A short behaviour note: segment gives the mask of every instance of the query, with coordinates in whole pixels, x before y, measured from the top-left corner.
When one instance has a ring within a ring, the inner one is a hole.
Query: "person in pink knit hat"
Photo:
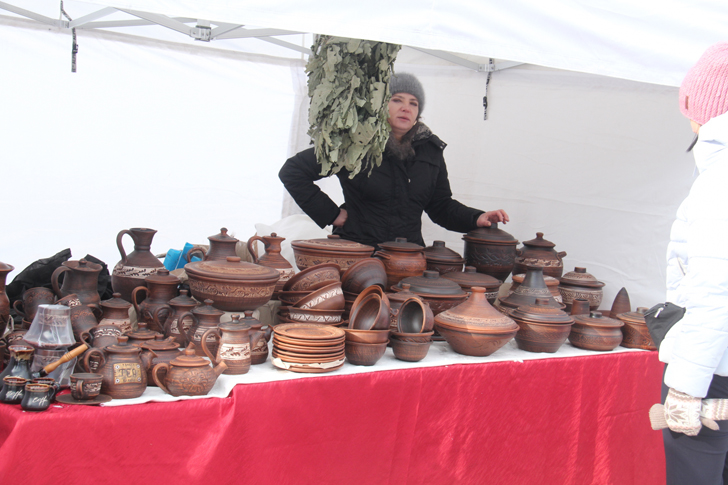
[[[728,399],[728,148],[728,41],[710,46],[686,75],[679,90],[679,109],[689,120],[697,139],[691,145],[698,172],[689,193],[680,206],[671,230],[667,254],[667,300],[687,309],[684,315],[668,332],[659,349],[660,360],[666,363],[662,395],[668,427],[663,433],[668,484],[717,484],[728,483],[726,459],[728,452],[728,421],[718,421],[719,430],[702,428],[700,418],[703,398]]]

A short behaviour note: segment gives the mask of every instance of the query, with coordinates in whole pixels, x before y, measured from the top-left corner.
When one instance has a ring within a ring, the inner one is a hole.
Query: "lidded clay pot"
[[[557,302],[562,303],[562,297],[559,291],[558,287],[560,283],[558,279],[554,277],[550,276],[544,275],[544,280],[550,292],[553,297]],[[509,290],[509,294],[515,291],[520,284],[522,284],[525,278],[525,273],[520,274],[514,274],[512,277],[512,282],[511,286]]]
[[[161,308],[154,312],[154,321],[157,327],[163,329],[164,336],[173,338],[180,347],[186,345],[186,339],[182,336],[178,326],[179,316],[190,311],[199,305],[198,301],[188,296],[188,290],[182,289],[179,296],[169,300],[168,304],[171,309],[164,321],[160,321]],[[187,316],[181,324],[184,332],[193,324],[192,316]]]
[[[518,241],[510,234],[498,228],[498,223],[492,223],[490,227],[480,227],[463,236],[464,244],[464,254],[466,265],[475,267],[477,271],[491,276],[504,282],[510,274],[514,266]]]
[[[572,326],[574,322],[573,318],[563,311],[550,305],[548,299],[538,298],[533,304],[521,306],[514,310],[510,315],[520,328],[516,336],[516,343],[520,349],[531,352],[541,352],[554,353],[561,347],[568,337]]]
[[[336,235],[330,235],[326,238],[302,240],[295,240],[291,242],[296,264],[299,270],[303,270],[309,267],[324,263],[336,263],[343,272],[359,260],[371,257],[374,251],[374,247],[343,239]]]
[[[391,287],[392,291],[398,292],[402,290],[404,284],[409,284],[411,292],[419,296],[426,302],[427,302],[435,315],[441,312],[449,309],[463,302],[467,299],[468,295],[457,283],[448,279],[441,277],[437,271],[426,270],[422,276],[413,276],[402,279],[398,284]]]
[[[648,328],[646,324],[644,315],[648,309],[645,307],[640,307],[634,312],[626,312],[617,314],[616,318],[624,322],[624,326],[622,327],[623,339],[621,346],[629,348],[636,348],[648,350],[658,350],[651,337]]]
[[[209,249],[198,247],[194,247],[187,252],[185,259],[190,262],[193,253],[200,252],[203,254],[202,261],[225,261],[228,256],[237,256],[236,250],[236,246],[239,240],[227,234],[228,228],[222,227],[220,233],[216,235],[207,237],[210,242]]]
[[[498,301],[498,309],[509,315],[512,311],[521,306],[534,304],[537,298],[543,298],[549,300],[549,306],[558,309],[562,309],[562,305],[555,300],[545,282],[543,274],[543,268],[536,266],[530,266],[527,270],[524,280],[512,293]]]
[[[486,290],[486,297],[491,305],[495,304],[501,284],[501,281],[487,274],[477,272],[475,266],[466,266],[462,272],[450,272],[440,275],[444,278],[458,283],[464,291],[469,292],[471,288],[475,286],[484,287]]]
[[[380,249],[373,255],[382,260],[387,276],[387,282],[386,287],[389,288],[405,278],[412,276],[417,276],[422,275],[427,268],[427,261],[424,254],[424,248],[418,244],[407,242],[406,238],[397,237],[394,241],[384,242],[379,244]]]
[[[200,356],[204,356],[205,352],[201,344],[202,336],[210,329],[217,328],[220,323],[220,319],[224,314],[224,312],[215,308],[213,300],[206,299],[203,305],[195,308],[179,316],[182,321],[189,316],[192,318],[193,322],[189,329],[185,332],[184,336],[187,342],[194,343],[195,352]],[[208,344],[213,353],[217,352],[217,341],[211,335],[208,339]]]
[[[271,299],[280,275],[277,270],[252,263],[242,261],[239,257],[228,256],[225,261],[199,261],[185,264],[185,268],[191,293],[198,300],[203,301],[209,299],[214,300],[216,308],[230,312],[253,310],[265,304]]]
[[[563,302],[566,306],[566,311],[570,311],[573,300],[578,298],[583,299],[588,299],[590,310],[598,310],[603,298],[603,288],[606,284],[599,281],[592,275],[586,272],[586,268],[580,267],[575,267],[574,271],[566,273],[561,277],[558,289],[562,296]]]
[[[61,266],[55,269],[51,276],[51,281],[54,291],[59,298],[63,298],[71,294],[76,294],[81,303],[85,305],[90,304],[98,305],[100,302],[100,297],[98,291],[98,279],[99,275],[102,270],[102,266],[84,259],[76,261],[64,261]],[[59,286],[59,278],[62,273],[65,273],[62,285]]]
[[[145,279],[164,266],[162,262],[151,253],[151,242],[157,231],[149,228],[132,228],[120,231],[117,235],[116,242],[121,258],[113,269],[111,278],[113,291],[120,293],[122,299],[131,302],[131,294],[134,288],[145,285]],[[124,235],[128,235],[133,239],[134,250],[127,255],[121,241]]]
[[[424,253],[428,270],[436,270],[442,275],[452,272],[461,272],[465,261],[461,255],[455,251],[446,247],[444,241],[436,240],[433,245],[425,248]]]
[[[271,337],[272,333],[272,329],[269,324],[263,331],[263,326],[260,321],[253,317],[253,311],[244,311],[244,319],[239,319],[238,315],[232,315],[232,322],[248,326],[251,328],[250,336],[252,345],[251,346],[251,364],[254,365],[262,364],[267,360],[269,351],[267,344]]]
[[[163,362],[155,365],[153,369],[153,378],[156,384],[165,392],[174,396],[189,395],[206,395],[213,387],[218,377],[227,367],[226,362],[221,362],[213,368],[207,360],[197,355],[194,348],[194,344],[190,343],[183,353],[168,363]],[[162,369],[166,371],[163,379],[159,374]]]
[[[623,339],[621,328],[624,324],[623,321],[603,316],[599,311],[593,311],[586,315],[572,315],[575,321],[570,333],[569,338],[571,344],[577,347],[589,350],[602,351],[610,351],[619,346]]]
[[[165,362],[169,363],[175,358],[182,355],[182,351],[178,348],[178,345],[173,338],[166,338],[158,334],[154,339],[145,341],[139,344],[142,349],[141,357],[144,368],[148,369],[147,374],[147,381],[149,386],[157,386],[154,382],[152,373],[153,367],[157,364]]]
[[[153,331],[148,328],[146,322],[139,321],[137,330],[127,332],[128,341],[130,345],[140,346],[151,341],[153,341],[158,337],[164,337],[160,332]]]
[[[99,324],[108,324],[117,326],[121,329],[122,333],[125,333],[132,330],[131,320],[129,314],[129,310],[132,306],[132,304],[121,298],[121,294],[116,292],[112,294],[112,298],[100,302],[101,312],[101,319],[99,320]]]
[[[147,370],[143,365],[140,354],[142,349],[137,346],[128,344],[127,337],[119,337],[119,343],[105,347],[104,352],[96,348],[88,350],[84,356],[84,364],[87,372],[91,371],[89,360],[95,354],[103,361],[96,372],[103,375],[101,393],[109,395],[114,399],[129,399],[141,396],[146,388],[147,384]]]
[[[528,266],[533,265],[543,267],[544,275],[556,278],[561,278],[563,271],[563,258],[568,254],[565,252],[556,252],[554,243],[543,239],[543,232],[537,232],[536,238],[528,241],[524,241],[522,247],[516,250],[516,255],[513,273],[516,274],[525,273]]]
[[[136,311],[138,321],[146,322],[152,330],[159,331],[163,331],[154,324],[154,315],[160,307],[164,307],[168,313],[170,310],[168,302],[177,295],[178,288],[180,281],[178,277],[171,274],[167,269],[163,268],[158,270],[155,274],[148,276],[145,281],[146,286],[139,286],[132,291],[131,301]],[[137,294],[142,291],[145,293],[145,299],[139,303]]]

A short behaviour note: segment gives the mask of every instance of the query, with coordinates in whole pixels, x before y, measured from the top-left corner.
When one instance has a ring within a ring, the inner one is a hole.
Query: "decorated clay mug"
[[[100,393],[103,376],[101,374],[91,373],[75,373],[70,376],[70,386],[71,394],[74,400],[81,401],[94,400]]]

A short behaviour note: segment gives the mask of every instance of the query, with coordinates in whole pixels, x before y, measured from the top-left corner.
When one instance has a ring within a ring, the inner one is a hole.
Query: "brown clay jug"
[[[6,280],[8,273],[14,270],[13,266],[0,262],[0,335],[1,337],[4,333],[10,317],[10,302],[5,290],[6,286]]]
[[[164,266],[162,262],[151,253],[151,242],[157,231],[149,228],[133,228],[120,231],[117,236],[116,241],[121,258],[112,271],[112,290],[121,294],[121,298],[131,303],[131,292],[138,286],[145,286],[145,279]],[[134,250],[127,255],[123,246],[122,241],[124,235],[128,235],[132,238],[134,245]]]
[[[141,396],[147,387],[147,371],[144,367],[141,360],[141,348],[133,345],[129,345],[126,336],[121,336],[118,344],[107,346],[104,353],[99,349],[91,349],[84,354],[83,365],[87,372],[91,372],[90,360],[96,356],[102,361],[96,372],[103,375],[101,393],[108,395],[115,399],[129,399]]]
[[[251,346],[255,346],[260,339],[264,338],[264,333],[255,330],[251,339],[251,326],[242,323],[238,314],[233,314],[232,321],[219,324],[217,328],[210,328],[203,335],[201,341],[204,352],[215,366],[220,362],[226,362],[227,368],[223,374],[234,375],[244,374],[249,371],[251,363]],[[210,337],[215,337],[219,343],[216,355],[211,352],[207,343]]]
[[[163,329],[164,336],[173,338],[179,347],[186,346],[186,337],[182,336],[179,327],[178,329],[179,316],[199,306],[199,302],[188,295],[188,290],[182,289],[179,296],[172,299],[168,302],[171,312],[164,313],[164,307],[159,307],[154,313],[154,321],[157,327]],[[182,323],[184,332],[193,324],[192,316],[187,316]],[[167,315],[166,319],[162,320],[160,315]]]
[[[109,324],[118,326],[123,334],[132,330],[132,326],[129,311],[132,306],[132,304],[121,298],[121,294],[117,292],[112,294],[112,298],[101,302],[100,304],[101,312],[101,317],[98,324]]]
[[[275,288],[272,299],[277,299],[278,293],[289,279],[295,274],[292,266],[281,254],[281,242],[286,239],[282,237],[278,237],[276,233],[272,233],[268,236],[253,236],[247,242],[247,247],[254,263],[276,269],[281,274]],[[259,241],[264,244],[265,252],[262,256],[257,257],[254,248],[255,241]]]
[[[256,342],[251,347],[251,364],[256,365],[264,363],[268,357],[269,351],[267,343],[270,339],[272,334],[272,330],[270,325],[266,326],[265,330],[263,330],[263,326],[261,322],[253,317],[253,311],[248,310],[244,312],[244,318],[240,320],[243,325],[246,325],[251,327],[250,337],[252,342]],[[263,337],[259,339],[258,334]]]
[[[83,259],[76,261],[66,261],[51,274],[51,283],[54,291],[59,298],[63,298],[71,294],[76,294],[82,304],[93,304],[98,305],[100,302],[100,297],[98,291],[98,278],[102,269],[101,265]],[[65,272],[62,285],[59,285],[59,276]]]
[[[208,237],[210,244],[207,250],[201,247],[195,247],[189,250],[185,257],[188,263],[191,262],[191,258],[194,253],[201,252],[203,255],[203,261],[226,261],[228,256],[237,256],[236,250],[236,246],[239,240],[227,234],[228,228],[222,227],[220,234]]]
[[[187,342],[195,344],[195,351],[197,355],[204,356],[205,352],[201,344],[203,336],[210,329],[215,329],[220,323],[220,319],[224,312],[213,307],[213,300],[206,299],[203,305],[181,315],[180,318],[183,322],[186,317],[190,316],[194,322],[184,334]],[[210,351],[214,354],[218,351],[218,345],[214,336],[209,334],[207,343]]]
[[[168,302],[177,296],[177,292],[180,281],[178,277],[170,274],[167,269],[160,269],[156,273],[148,276],[145,281],[147,286],[138,286],[132,291],[131,302],[133,304],[137,314],[137,320],[146,322],[152,330],[162,333],[163,329],[159,328],[154,320],[154,313],[160,307],[165,307],[168,312],[171,312]],[[140,302],[139,298],[140,291],[144,293],[146,297]],[[161,320],[162,314],[158,320]]]
[[[174,396],[187,395],[206,395],[213,387],[218,377],[227,367],[224,361],[212,368],[207,360],[197,355],[193,343],[190,343],[182,355],[178,356],[169,363],[163,362],[155,365],[153,369],[153,378],[156,384],[165,392]],[[159,375],[161,370],[165,371],[164,376]]]

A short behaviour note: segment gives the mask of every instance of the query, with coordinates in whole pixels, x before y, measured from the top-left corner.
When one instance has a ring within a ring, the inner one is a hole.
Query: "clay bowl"
[[[434,335],[434,331],[427,332],[423,333],[403,333],[392,331],[390,329],[390,342],[397,340],[405,342],[410,342],[419,343],[428,342],[432,340],[432,336]]]
[[[307,296],[299,300],[294,306],[298,308],[305,309],[336,310],[344,311],[345,303],[344,295],[341,289],[341,283],[337,281],[312,292]]]
[[[355,342],[347,340],[345,343],[345,355],[350,364],[357,365],[370,366],[375,364],[384,354],[386,350],[389,341],[375,344],[367,343]]]
[[[313,286],[325,282],[333,283],[340,280],[340,269],[338,265],[334,263],[322,263],[307,268],[291,277],[282,287],[282,291],[300,291],[309,290]]]
[[[425,358],[432,343],[431,339],[425,342],[414,342],[391,339],[391,346],[395,357],[399,360],[411,362],[418,362]]]
[[[389,306],[385,305],[380,295],[376,294],[368,294],[357,306],[356,302],[352,308],[349,320],[349,328],[368,330],[384,330],[389,328]]]
[[[307,291],[279,291],[279,300],[286,303],[283,305],[291,306],[310,294],[312,292],[305,290]]]
[[[286,319],[296,323],[316,323],[328,325],[337,325],[341,323],[343,310],[329,310],[307,309],[292,307],[281,307],[279,315]]]
[[[518,348],[530,352],[536,352],[555,353],[565,342],[569,335],[572,325],[570,324],[553,324],[529,322],[517,319],[514,319],[518,325],[519,329],[515,337]]]
[[[345,328],[346,337],[344,338],[348,341],[364,343],[371,343],[373,344],[386,342],[389,337],[389,330],[365,330],[349,328]]]
[[[466,330],[443,326],[436,322],[435,328],[439,333],[445,339],[455,352],[465,355],[474,356],[488,356],[502,347],[516,335],[518,329],[514,329],[500,332],[489,331],[481,333],[473,331],[472,329]]]
[[[572,345],[576,347],[588,350],[601,351],[611,351],[621,344],[623,337],[622,331],[620,327],[599,327],[577,323],[573,325],[568,338]]]
[[[432,330],[434,326],[434,315],[428,304],[422,300],[416,297],[412,297],[403,302],[396,316],[396,327],[399,333],[405,333],[409,334],[416,333],[428,332]]]
[[[367,258],[359,261],[352,265],[342,274],[341,278],[342,290],[352,293],[359,293],[368,287],[375,285],[385,288],[387,277],[385,267],[381,260],[377,258]]]

